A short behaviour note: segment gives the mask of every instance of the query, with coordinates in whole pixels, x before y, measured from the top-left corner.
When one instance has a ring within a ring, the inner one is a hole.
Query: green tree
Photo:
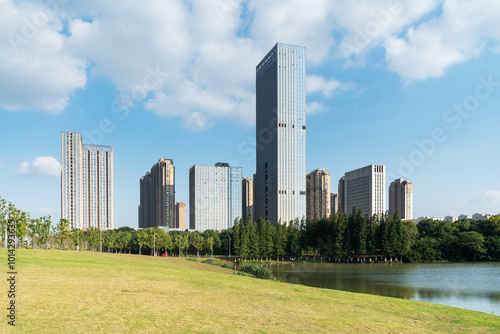
[[[286,243],[287,243],[286,226],[278,222],[278,223],[275,227],[275,233],[274,237],[275,237],[274,243],[275,245],[275,253],[278,257],[278,261],[279,260],[279,256],[281,256],[285,255]]]
[[[249,226],[250,225],[241,223],[240,226],[240,236],[239,241],[240,239],[240,244],[239,255],[245,257],[245,260],[248,255],[249,255],[250,249],[250,235]]]
[[[193,237],[191,243],[192,246],[196,249],[197,253],[197,257],[199,257],[199,250],[202,249],[203,246],[205,241],[203,237],[198,233],[193,233]]]
[[[85,235],[89,244],[89,248],[93,251],[95,251],[97,246],[100,242],[100,229],[99,229],[95,227],[91,227],[86,230]]]
[[[486,238],[485,239],[485,246],[487,254],[487,259],[490,261],[499,261],[500,259],[500,236],[490,236]]]
[[[28,234],[28,229],[27,227],[29,219],[29,215],[25,212],[21,210],[15,208],[15,206],[10,202],[8,206],[9,214],[8,212],[9,218],[15,220],[16,224],[16,235],[18,239],[18,249],[24,244],[24,237]]]
[[[83,231],[79,229],[75,228],[71,230],[70,235],[71,238],[73,242],[76,247],[76,251],[79,251],[79,248],[82,243],[83,239]]]
[[[288,240],[290,253],[294,255],[300,255],[302,250],[302,248],[300,242],[300,237],[299,224],[298,220],[296,220],[289,225],[288,230]]]
[[[241,225],[239,221],[237,220],[236,219],[232,229],[233,231],[232,242],[233,246],[233,250],[234,254],[239,255],[241,255],[240,251],[241,247],[241,243],[240,234]]]
[[[260,253],[259,240],[258,228],[256,223],[251,223],[248,221],[247,223],[249,231],[249,255],[250,255],[255,258],[261,255]]]
[[[175,245],[171,235],[169,234],[171,233],[165,233],[165,237],[164,246],[167,253],[168,251],[168,254],[172,254],[171,253]]]
[[[146,230],[142,229],[141,229],[137,231],[135,235],[135,240],[137,243],[139,247],[139,255],[142,255],[142,248],[145,243],[147,243],[148,238],[148,234]]]
[[[204,246],[206,250],[210,252],[211,257],[213,257],[213,254],[214,238],[211,236],[207,238],[206,237]]]
[[[486,250],[484,247],[484,239],[483,235],[477,232],[471,231],[469,232],[460,232],[458,235],[458,240],[457,244],[459,248],[459,252],[463,259],[470,261],[474,261],[483,259],[486,254]]]
[[[51,227],[52,223],[51,221],[51,217],[50,215],[48,216],[44,216],[40,218],[40,223],[38,228],[37,226],[37,228],[39,235],[39,239],[40,245],[45,245],[45,249],[49,248],[48,247],[48,242],[51,236]]]
[[[40,219],[38,218],[30,218],[28,222],[27,229],[28,227],[28,235],[31,239],[32,247],[33,250],[35,248],[36,240],[37,235],[38,237],[38,228],[40,225]]]
[[[266,227],[265,242],[265,248],[266,256],[269,255],[269,256],[273,255],[275,246],[274,241],[275,227],[271,224],[269,220],[265,222]]]
[[[54,235],[56,241],[59,245],[61,250],[62,250],[63,244],[65,239],[69,237],[69,228],[70,222],[66,219],[61,218],[56,226],[55,226],[53,235]]]
[[[103,242],[108,251],[109,252],[113,252],[116,247],[117,242],[117,238],[118,236],[116,230],[109,230],[104,233]]]
[[[4,248],[6,244],[6,236],[7,216],[8,204],[6,200],[0,197],[0,235],[2,239],[2,243]]]
[[[180,241],[181,249],[185,251],[185,255],[187,256],[187,251],[189,247],[189,237],[187,233],[186,233],[182,235],[181,234]]]

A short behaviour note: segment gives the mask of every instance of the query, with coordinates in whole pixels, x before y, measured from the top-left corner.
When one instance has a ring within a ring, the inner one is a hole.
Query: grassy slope
[[[144,256],[49,250],[21,250],[18,254],[18,333],[81,333],[100,332],[171,333],[192,331],[215,332],[371,332],[394,332],[407,333],[437,332],[490,333],[500,331],[500,317],[440,305],[316,288],[262,280],[233,274],[231,270],[177,258],[156,258]],[[8,332],[4,319],[0,325],[0,332]],[[6,294],[2,293],[2,310],[7,303]],[[6,258],[6,251],[2,248],[0,257]]]

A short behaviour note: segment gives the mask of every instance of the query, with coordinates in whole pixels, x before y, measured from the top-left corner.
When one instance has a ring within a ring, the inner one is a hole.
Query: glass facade
[[[255,184],[255,192],[256,218],[261,216],[273,223],[281,222],[287,223],[296,218],[300,219],[306,216],[306,51],[304,47],[283,44],[278,42],[258,65],[256,69],[256,134],[257,158]]]
[[[242,167],[231,167],[227,164],[219,163],[214,166],[208,166],[196,165],[190,168],[190,229],[202,231],[207,230],[216,230],[221,231],[229,228],[233,226],[235,220],[242,217],[242,186],[241,182],[242,176]]]
[[[113,201],[113,146],[107,146],[82,144],[81,133],[62,132],[61,136],[62,152],[61,191],[61,217],[69,220],[71,228],[85,229],[92,227],[103,229],[113,229],[114,224]]]

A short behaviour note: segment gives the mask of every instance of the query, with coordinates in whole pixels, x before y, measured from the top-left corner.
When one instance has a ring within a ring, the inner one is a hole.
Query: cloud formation
[[[31,110],[55,113],[64,110],[71,96],[85,87],[89,77],[103,77],[113,82],[119,94],[132,96],[147,109],[161,116],[180,118],[183,126],[192,129],[202,129],[212,126],[218,119],[229,119],[239,124],[252,125],[255,121],[255,66],[277,41],[305,46],[307,50],[309,93],[321,93],[326,98],[342,85],[336,78],[325,78],[314,74],[315,69],[338,62],[348,65],[369,65],[369,55],[374,50],[383,50],[388,71],[396,72],[405,82],[443,76],[450,67],[480,55],[487,50],[500,50],[500,3],[496,0],[426,0],[414,1],[360,0],[355,2],[342,0],[282,0],[270,1],[216,0],[212,1],[152,0],[139,4],[130,0],[115,2],[91,0],[83,2],[51,1],[49,6],[30,0],[19,2],[3,0],[0,15],[0,30],[6,33],[0,41],[0,108],[12,111]],[[143,86],[149,68],[160,69],[163,77],[153,85]]]
[[[61,170],[61,166],[59,162],[58,162],[56,158],[50,156],[46,157],[41,156],[35,158],[33,162],[23,161],[17,171],[18,173],[30,175],[46,175],[56,177],[60,177]]]

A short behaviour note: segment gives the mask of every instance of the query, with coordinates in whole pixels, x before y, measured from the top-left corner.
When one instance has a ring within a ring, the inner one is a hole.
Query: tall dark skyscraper
[[[278,42],[257,66],[256,71],[256,138],[257,154],[254,202],[256,206],[256,219],[260,216],[274,223],[280,222],[287,223],[291,220],[305,218],[306,214],[306,51],[304,47],[283,44]]]

